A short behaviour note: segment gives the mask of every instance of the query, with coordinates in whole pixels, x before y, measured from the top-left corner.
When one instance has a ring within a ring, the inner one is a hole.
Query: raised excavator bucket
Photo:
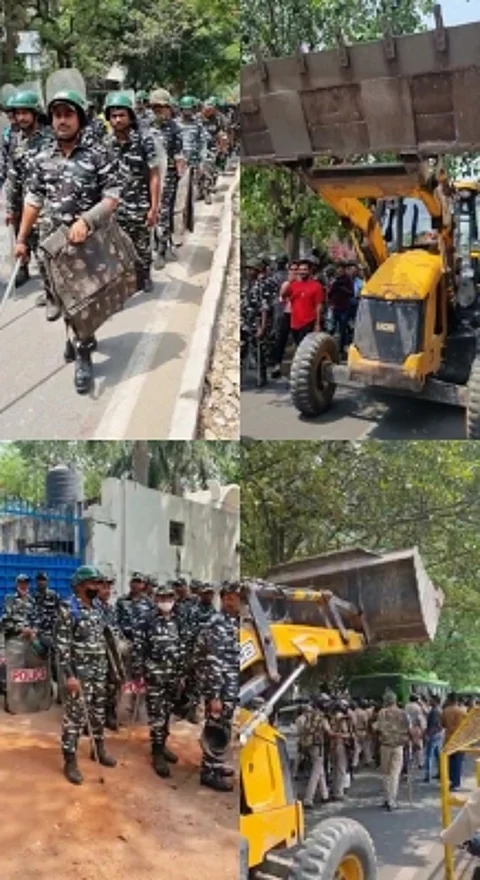
[[[347,46],[339,37],[338,48],[277,59],[258,58],[257,62],[243,67],[241,73],[241,133],[242,161],[273,163],[299,162],[321,155],[341,158],[383,152],[405,155],[427,156],[480,150],[480,116],[471,97],[480,94],[480,22],[447,28],[443,26],[440,7],[435,7],[436,30],[400,37],[387,33],[383,40]]]
[[[360,610],[358,615],[342,611],[342,617],[346,625],[354,629],[364,628],[370,645],[431,641],[435,635],[444,598],[442,591],[435,587],[428,576],[417,548],[386,554],[374,554],[359,548],[335,552],[277,566],[267,573],[268,580],[279,587],[267,586],[259,590],[258,597],[271,620],[320,626],[325,626],[325,614],[329,614],[328,605],[312,602],[311,591],[324,591]],[[300,591],[305,591],[305,598],[301,598]]]

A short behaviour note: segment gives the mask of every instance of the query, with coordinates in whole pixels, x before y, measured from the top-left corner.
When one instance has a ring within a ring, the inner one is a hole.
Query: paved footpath
[[[226,193],[235,183],[235,176],[227,174],[220,179],[212,206],[197,203],[196,231],[187,237],[177,262],[169,262],[164,270],[153,273],[155,288],[151,294],[138,294],[131,298],[124,310],[109,320],[98,332],[98,350],[94,357],[95,384],[92,393],[84,398],[76,393],[73,386],[73,366],[62,361],[65,335],[63,321],[47,324],[43,310],[34,305],[41,288],[37,274],[7,303],[0,316],[0,335],[2,355],[2,381],[0,385],[0,438],[5,439],[115,439],[168,438],[173,414],[196,323],[220,231],[220,222]],[[3,207],[0,202],[0,296],[3,290],[10,270],[11,239],[3,221]]]

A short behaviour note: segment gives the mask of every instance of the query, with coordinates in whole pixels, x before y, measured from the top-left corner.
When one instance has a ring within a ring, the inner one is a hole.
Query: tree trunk
[[[298,218],[291,227],[284,230],[284,238],[285,250],[288,255],[290,260],[298,259],[300,252],[300,247],[304,222],[304,218]]]
[[[148,441],[134,441],[132,452],[132,472],[133,480],[148,488],[149,483],[148,479],[149,475],[149,458]]]

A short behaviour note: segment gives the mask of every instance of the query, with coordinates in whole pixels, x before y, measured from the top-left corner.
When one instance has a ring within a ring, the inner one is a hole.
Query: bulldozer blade
[[[282,58],[266,59],[258,56],[256,62],[243,67],[241,73],[241,146],[243,162],[295,164],[319,155],[339,158],[388,152],[406,156],[429,156],[447,153],[459,154],[480,149],[480,116],[471,106],[471,96],[480,92],[480,21],[445,29],[438,9],[436,30],[347,46],[343,42],[338,48]]]
[[[278,585],[291,588],[283,593],[284,604],[291,622],[312,625],[322,625],[326,609],[308,597],[295,596],[291,591],[312,590],[330,592],[337,598],[354,606],[360,613],[341,612],[346,625],[356,629],[364,626],[372,646],[387,644],[431,641],[435,635],[444,598],[442,591],[435,587],[428,576],[417,548],[386,554],[371,554],[361,549],[342,551],[309,558],[275,567],[267,573],[268,580]],[[272,604],[272,598],[266,590],[265,596],[259,595],[261,603]]]

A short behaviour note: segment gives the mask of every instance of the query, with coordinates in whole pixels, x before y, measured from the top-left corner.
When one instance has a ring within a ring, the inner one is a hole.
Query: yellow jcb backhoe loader
[[[377,387],[395,393],[462,407],[466,409],[466,435],[480,440],[480,356],[477,352],[479,320],[474,301],[468,311],[459,300],[458,293],[464,286],[462,261],[456,259],[454,192],[443,169],[442,156],[480,150],[480,116],[470,111],[470,95],[480,93],[480,22],[446,29],[437,5],[435,31],[399,37],[386,33],[384,40],[348,46],[340,39],[336,49],[279,59],[257,58],[257,62],[241,68],[241,116],[242,164],[282,165],[299,174],[340,216],[363,236],[369,271],[359,302],[353,341],[344,365],[335,341],[326,333],[310,333],[297,349],[289,378],[293,405],[306,417],[316,417],[330,408],[337,385]],[[387,242],[379,217],[389,199],[398,202],[394,241]],[[415,226],[419,204],[427,210],[430,227],[423,236],[416,235]],[[405,201],[411,206],[411,229],[404,230]],[[395,156],[394,161],[376,162],[374,156]]]
[[[376,880],[375,852],[369,834],[359,823],[347,818],[333,818],[320,823],[305,838],[302,806],[295,794],[284,738],[272,723],[272,715],[281,700],[308,667],[315,666],[322,657],[328,663],[336,658],[384,644],[426,641],[434,637],[444,596],[431,583],[416,549],[381,556],[358,548],[304,560],[269,573],[279,585],[252,580],[244,584],[241,635],[240,745],[241,817],[241,880]]]
[[[461,306],[469,308],[476,303],[478,307],[478,295],[480,291],[480,185],[477,181],[465,180],[455,182],[455,246],[457,265],[458,289],[458,300]]]

